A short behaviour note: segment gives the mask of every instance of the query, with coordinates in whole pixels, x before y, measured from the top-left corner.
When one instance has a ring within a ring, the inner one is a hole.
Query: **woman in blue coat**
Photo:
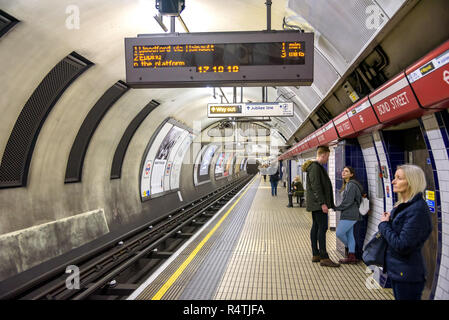
[[[387,247],[383,271],[387,273],[391,281],[394,294],[396,300],[420,300],[425,283],[426,272],[424,259],[421,253],[421,250],[425,242],[431,233],[431,214],[426,202],[423,200],[423,192],[426,186],[426,182],[424,172],[420,167],[413,165],[402,165],[397,168],[393,182],[393,192],[397,193],[398,200],[390,214],[387,212],[383,213],[379,227],[380,232],[387,242]]]

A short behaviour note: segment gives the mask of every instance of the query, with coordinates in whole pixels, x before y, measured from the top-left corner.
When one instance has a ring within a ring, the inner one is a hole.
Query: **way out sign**
[[[209,119],[210,118],[235,117],[290,117],[294,115],[293,106],[293,102],[283,102],[279,103],[248,103],[226,104],[208,104],[207,109]]]

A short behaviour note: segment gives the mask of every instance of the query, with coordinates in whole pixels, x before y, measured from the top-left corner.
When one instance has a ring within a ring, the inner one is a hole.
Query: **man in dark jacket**
[[[271,175],[270,176],[270,180],[271,186],[272,196],[277,196],[277,187],[279,179],[279,171],[275,171],[277,172]]]
[[[306,187],[306,210],[312,212],[312,216],[313,222],[310,235],[313,257],[311,262],[320,262],[320,266],[338,267],[341,265],[330,260],[326,248],[326,232],[328,228],[328,209],[334,207],[334,203],[332,185],[326,170],[323,165],[327,163],[329,158],[330,152],[329,148],[325,146],[320,146],[317,150],[317,156],[316,161],[308,161],[303,164],[302,171],[307,172]]]

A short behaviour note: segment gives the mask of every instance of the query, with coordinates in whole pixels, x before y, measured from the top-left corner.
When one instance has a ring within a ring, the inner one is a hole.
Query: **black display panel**
[[[197,72],[201,73],[208,72],[240,72],[240,66],[285,65],[305,64],[305,41],[299,42],[250,43],[231,44],[173,45],[133,46],[133,68],[148,68],[185,67],[195,67]]]
[[[135,88],[168,87],[197,87],[218,85],[223,86],[301,85],[310,85],[313,81],[313,34],[293,31],[253,32],[199,33],[179,34],[147,35],[125,39],[126,72],[127,84]]]

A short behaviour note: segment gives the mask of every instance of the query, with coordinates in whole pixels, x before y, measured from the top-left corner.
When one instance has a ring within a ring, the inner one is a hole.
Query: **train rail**
[[[162,217],[147,223],[108,242],[107,243],[69,261],[65,261],[39,274],[34,274],[32,269],[0,282],[0,299],[49,300],[72,300],[95,299],[110,300],[125,299],[166,259],[202,226],[248,183],[253,176],[246,176],[218,189],[175,210]],[[72,271],[79,271],[77,281],[72,284],[67,282],[69,277],[73,279],[71,274],[67,273],[68,268]]]

